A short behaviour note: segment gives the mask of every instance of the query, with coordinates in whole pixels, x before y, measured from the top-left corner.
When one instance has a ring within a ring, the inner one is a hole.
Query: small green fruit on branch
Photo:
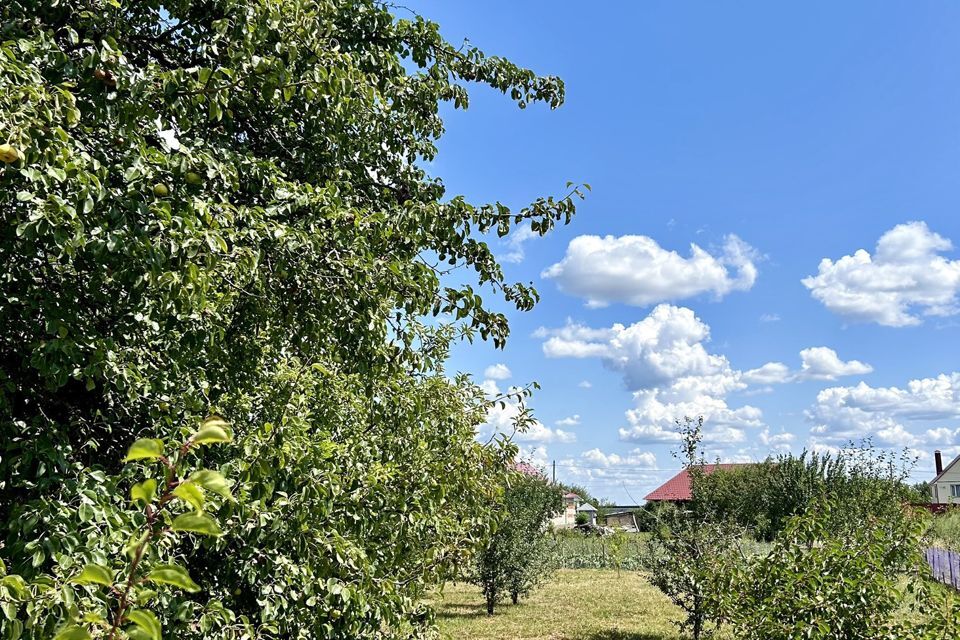
[[[0,144],[0,161],[6,164],[10,164],[15,162],[20,159],[21,155],[18,149],[11,145],[6,143],[4,144]]]
[[[199,468],[185,478],[184,467],[190,452],[200,446],[232,442],[232,433],[229,425],[221,416],[213,415],[202,421],[197,430],[178,447],[169,452],[166,444],[160,439],[142,438],[135,441],[128,450],[125,461],[161,462],[165,469],[163,485],[153,478],[147,478],[131,487],[130,500],[134,507],[142,509],[146,517],[140,529],[134,532],[127,553],[130,558],[124,573],[127,578],[118,580],[113,571],[101,564],[89,563],[70,581],[79,585],[107,588],[108,597],[115,601],[111,623],[101,618],[98,624],[104,629],[108,640],[116,640],[123,626],[128,637],[149,640],[162,640],[162,626],[157,616],[151,611],[131,608],[132,603],[142,602],[139,591],[144,583],[164,585],[190,592],[200,591],[200,587],[190,576],[186,569],[173,563],[156,565],[148,569],[141,565],[152,540],[168,533],[188,533],[216,537],[223,534],[217,520],[205,512],[206,492],[214,493],[229,501],[233,499],[227,479],[217,471]],[[60,630],[55,640],[86,640],[92,637],[88,628],[72,621]],[[170,506],[178,501],[190,509],[179,514],[170,513]]]

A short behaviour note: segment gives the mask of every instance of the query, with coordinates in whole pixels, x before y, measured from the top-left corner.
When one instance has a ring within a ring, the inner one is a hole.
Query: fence
[[[960,589],[960,553],[942,548],[931,547],[925,550],[925,557],[932,570],[934,578],[941,582],[952,586],[956,589]]]

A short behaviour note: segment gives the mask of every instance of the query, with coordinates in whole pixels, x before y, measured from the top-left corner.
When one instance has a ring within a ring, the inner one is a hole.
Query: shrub
[[[869,640],[904,636],[890,635],[896,624],[893,614],[903,604],[903,593],[898,586],[903,572],[914,572],[921,566],[920,543],[924,525],[921,518],[905,512],[902,517],[883,519],[869,516],[854,527],[846,515],[840,512],[846,504],[835,497],[826,497],[811,504],[804,514],[791,518],[768,554],[741,565],[731,565],[727,582],[718,585],[724,616],[732,626],[736,637],[772,640],[817,639]]]
[[[936,515],[932,519],[929,534],[934,543],[945,548],[956,550],[960,550],[960,510],[956,509],[949,509],[945,513]]]
[[[721,583],[738,554],[739,532],[734,531],[728,520],[711,520],[702,513],[693,510],[665,509],[659,513],[661,519],[654,524],[646,561],[651,581],[686,615],[678,625],[698,640],[721,624]],[[703,422],[703,417],[695,420],[690,418],[676,422],[682,439],[680,456],[695,485],[701,478],[703,460],[699,453]]]
[[[488,539],[478,555],[474,580],[482,589],[487,607],[487,613],[493,615],[496,604],[508,594],[514,604],[545,578],[556,565],[552,545],[547,533],[549,519],[562,507],[562,492],[540,476],[514,472],[507,475],[498,528]]]
[[[811,502],[826,494],[832,494],[847,505],[841,511],[856,519],[869,516],[881,516],[902,503],[916,500],[916,491],[905,482],[914,460],[904,453],[899,455],[875,451],[868,440],[858,446],[851,445],[837,455],[824,455],[806,451],[797,456],[787,454],[755,464],[743,465],[727,470],[719,469],[709,474],[698,474],[694,481],[692,508],[705,518],[712,520],[727,520],[752,531],[757,538],[768,541],[774,539],[791,517],[803,513]]]

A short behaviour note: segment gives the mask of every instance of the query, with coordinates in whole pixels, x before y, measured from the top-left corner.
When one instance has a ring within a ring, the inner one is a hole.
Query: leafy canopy
[[[186,538],[172,553],[202,589],[188,599],[159,592],[150,598],[165,633],[183,637],[401,637],[422,634],[429,621],[420,596],[465,559],[483,534],[499,490],[485,478],[513,455],[509,447],[482,447],[473,440],[486,400],[466,378],[447,379],[443,367],[451,341],[478,336],[502,347],[510,331],[505,317],[479,294],[494,296],[522,311],[538,301],[530,285],[508,282],[485,240],[528,224],[536,234],[571,220],[580,189],[513,211],[501,203],[477,204],[446,195],[442,181],[421,168],[436,155],[442,103],[467,108],[469,82],[490,85],[523,107],[539,102],[555,108],[563,101],[563,83],[441,38],[437,24],[371,0],[54,0],[7,0],[0,7],[0,308],[0,559],[48,599],[6,609],[2,625],[30,637],[50,637],[58,620],[75,620],[77,592],[65,583],[80,567],[120,555],[143,512],[139,510],[162,490],[123,466],[123,455],[150,461],[162,442],[182,442],[184,426],[215,412],[231,421],[235,445],[205,450],[210,470],[233,480],[233,499],[216,500],[213,514],[223,535]],[[188,480],[205,489],[207,502],[223,488],[216,475]],[[187,517],[177,528],[218,534],[209,524]],[[221,426],[210,425],[197,443],[222,442]],[[176,497],[197,508],[199,493],[184,487]],[[455,286],[446,274],[452,269],[466,270]]]

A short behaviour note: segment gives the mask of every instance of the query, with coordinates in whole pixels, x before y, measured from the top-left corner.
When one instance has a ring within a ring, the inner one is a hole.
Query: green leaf
[[[126,616],[127,620],[133,623],[146,634],[144,637],[154,640],[161,640],[162,636],[162,628],[158,619],[154,613],[146,610],[132,610]]]
[[[139,500],[145,504],[150,504],[155,498],[157,486],[157,481],[154,479],[148,479],[140,483],[135,484],[131,489],[131,500],[135,502]]]
[[[232,499],[232,495],[226,478],[219,472],[207,469],[202,469],[195,472],[190,476],[189,480],[205,489],[228,499]]]
[[[134,442],[129,449],[124,461],[129,461],[139,459],[156,459],[163,456],[163,442],[158,439],[141,438]]]
[[[229,424],[221,417],[214,415],[205,419],[201,424],[200,428],[190,439],[193,444],[202,444],[232,441],[232,435],[230,431]]]
[[[193,581],[185,569],[176,565],[158,565],[147,575],[147,580],[152,582],[171,585],[190,592],[196,592],[200,591],[200,586]]]
[[[87,640],[92,637],[86,629],[77,625],[71,625],[64,628],[56,635],[54,640]]]
[[[80,574],[73,578],[72,582],[83,585],[88,584],[98,584],[109,587],[113,585],[113,578],[111,573],[107,568],[95,563],[87,563],[84,567]]]
[[[171,526],[172,530],[176,531],[197,533],[203,535],[218,536],[222,534],[220,527],[214,519],[207,514],[199,513],[186,513],[180,515],[175,518]]]
[[[202,511],[205,501],[203,493],[196,483],[188,480],[179,484],[173,491],[173,495],[189,504],[199,511]]]

